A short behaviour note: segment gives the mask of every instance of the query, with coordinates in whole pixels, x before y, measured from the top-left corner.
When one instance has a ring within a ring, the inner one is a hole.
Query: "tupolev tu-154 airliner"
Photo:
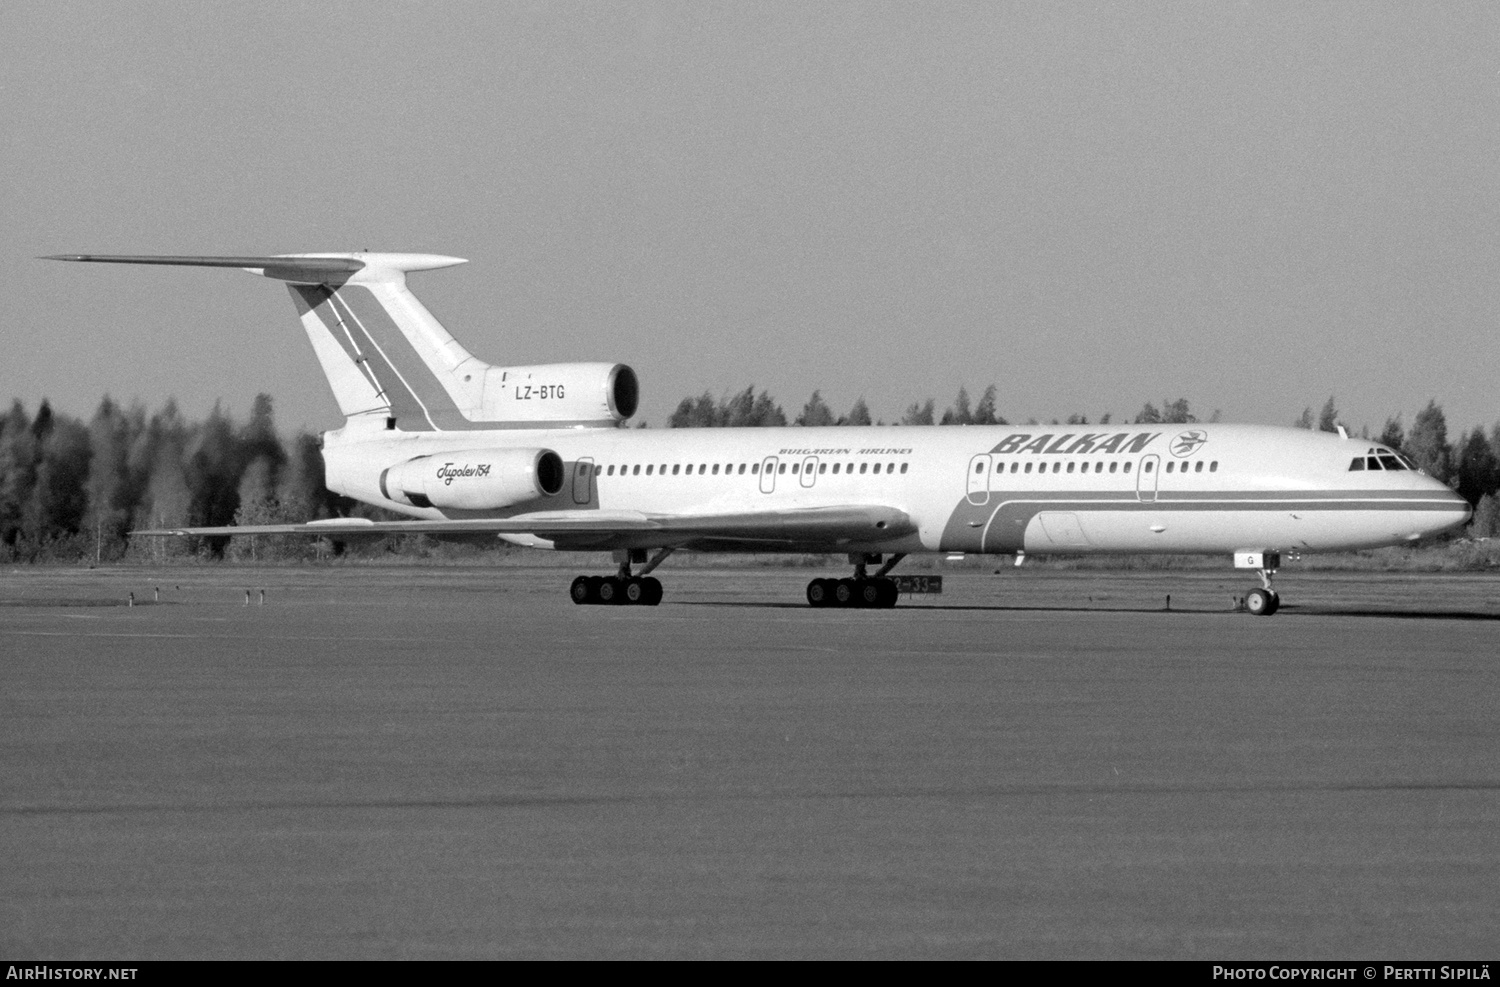
[[[285,282],[346,423],[321,437],[328,489],[411,519],[385,522],[345,518],[298,524],[177,528],[136,534],[206,536],[296,534],[337,537],[397,533],[484,537],[542,549],[615,552],[617,573],[576,577],[569,595],[578,604],[658,604],[663,587],[650,573],[674,551],[846,553],[855,570],[850,578],[811,580],[805,596],[813,607],[892,607],[898,586],[887,574],[909,553],[1102,553],[1218,553],[1261,577],[1244,601],[1251,614],[1271,615],[1281,602],[1271,583],[1282,553],[1338,551],[1410,543],[1468,521],[1468,504],[1396,451],[1369,440],[1292,428],[1225,424],[1084,426],[846,427],[638,430],[619,427],[636,411],[640,385],[631,367],[607,362],[495,367],[469,354],[407,289],[407,275],[466,263],[460,257],[368,252],[236,257],[64,255],[49,260],[234,268]]]

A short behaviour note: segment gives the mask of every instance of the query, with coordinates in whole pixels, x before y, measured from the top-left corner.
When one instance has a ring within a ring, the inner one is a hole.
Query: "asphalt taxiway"
[[[660,608],[575,607],[565,598],[569,570],[384,567],[253,569],[187,566],[163,569],[8,569],[0,578],[0,955],[30,959],[213,957],[907,957],[1492,958],[1500,909],[1500,580],[1490,576],[1298,575],[1280,583],[1287,606],[1271,619],[1227,612],[1249,583],[1231,573],[952,573],[943,597],[909,600],[893,611],[814,611],[799,602],[811,569],[661,570],[668,597]]]

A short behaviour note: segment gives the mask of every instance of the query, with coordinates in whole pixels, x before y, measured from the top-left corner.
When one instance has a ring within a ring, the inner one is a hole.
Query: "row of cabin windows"
[[[1392,471],[1415,470],[1419,469],[1416,463],[1403,455],[1381,450],[1370,449],[1365,456],[1354,457],[1348,471],[1381,470]]]
[[[667,475],[669,465],[671,475],[695,475],[694,464],[659,464],[636,464],[618,466],[619,476],[634,476],[645,475]],[[696,475],[745,475],[758,475],[762,469],[760,463],[718,464],[700,464],[696,465]],[[858,463],[858,473],[863,476],[867,473],[880,475],[883,467],[886,474],[897,473],[897,463]],[[786,474],[790,465],[790,474],[797,475],[801,472],[801,462],[781,462],[777,468],[778,475]],[[855,473],[855,463],[832,463],[831,473],[838,476],[842,472],[851,475]],[[595,467],[595,473],[610,476],[616,475],[617,466],[600,464]],[[817,471],[820,476],[830,472],[830,463],[821,462]],[[588,464],[579,464],[579,476],[588,475]],[[909,464],[900,463],[899,474],[908,473]]]
[[[1092,472],[1097,474],[1105,472],[1106,464],[1100,460],[1092,464],[1068,462],[1065,471],[1070,474],[1076,471],[1085,474]],[[995,473],[1033,473],[1033,463],[1025,462],[1023,470],[1020,462],[1012,460],[1007,471],[1005,462],[997,463],[995,467]],[[1204,472],[1204,461],[1182,462],[1180,470],[1173,470],[1177,463],[1170,461],[1166,465],[1165,472],[1190,472],[1189,466],[1193,466],[1192,472]],[[1127,475],[1132,471],[1132,462],[1125,461],[1121,470],[1119,461],[1112,461],[1108,463],[1108,473],[1122,472]],[[1064,472],[1064,463],[1055,461],[1050,464],[1050,473]],[[981,460],[975,464],[975,473],[983,473],[985,469],[985,461]],[[1049,464],[1044,462],[1037,465],[1036,473],[1047,473]],[[1143,468],[1145,472],[1152,472],[1153,462],[1148,459]],[[1210,472],[1217,472],[1218,461],[1211,461],[1208,466]]]

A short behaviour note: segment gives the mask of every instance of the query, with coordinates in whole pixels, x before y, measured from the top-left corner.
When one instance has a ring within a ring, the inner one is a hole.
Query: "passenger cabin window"
[[[840,472],[840,464],[834,463],[832,471],[834,475],[838,475]]]
[[[860,466],[859,473],[862,475],[866,473],[868,468],[868,463],[861,463]]]
[[[738,474],[743,475],[746,471],[746,464],[741,463],[738,468]]]
[[[826,473],[829,465],[825,462],[819,465],[818,472],[819,475],[822,475]]]
[[[982,473],[984,470],[984,465],[983,461],[975,463],[975,474]]]
[[[1213,460],[1210,464],[1209,472],[1216,472],[1218,467],[1218,462]]]
[[[1200,473],[1203,471],[1204,463],[1201,461],[1197,461],[1194,468],[1194,473]]]
[[[754,474],[758,474],[760,464],[756,463],[751,465],[750,471],[752,475]]]
[[[906,474],[908,470],[908,465],[910,464],[902,463],[900,470],[901,474]],[[1011,468],[1014,470],[1014,463]]]
[[[777,471],[778,475],[785,475],[787,468],[787,464],[783,462],[780,465]]]

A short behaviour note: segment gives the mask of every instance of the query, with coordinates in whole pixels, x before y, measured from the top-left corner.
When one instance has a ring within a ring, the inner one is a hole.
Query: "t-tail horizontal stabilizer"
[[[173,266],[235,268],[283,281],[304,284],[342,284],[350,281],[365,282],[402,280],[405,273],[440,269],[466,263],[465,259],[440,255],[407,253],[320,253],[262,256],[208,256],[83,254],[51,255],[41,259],[77,262]]]

